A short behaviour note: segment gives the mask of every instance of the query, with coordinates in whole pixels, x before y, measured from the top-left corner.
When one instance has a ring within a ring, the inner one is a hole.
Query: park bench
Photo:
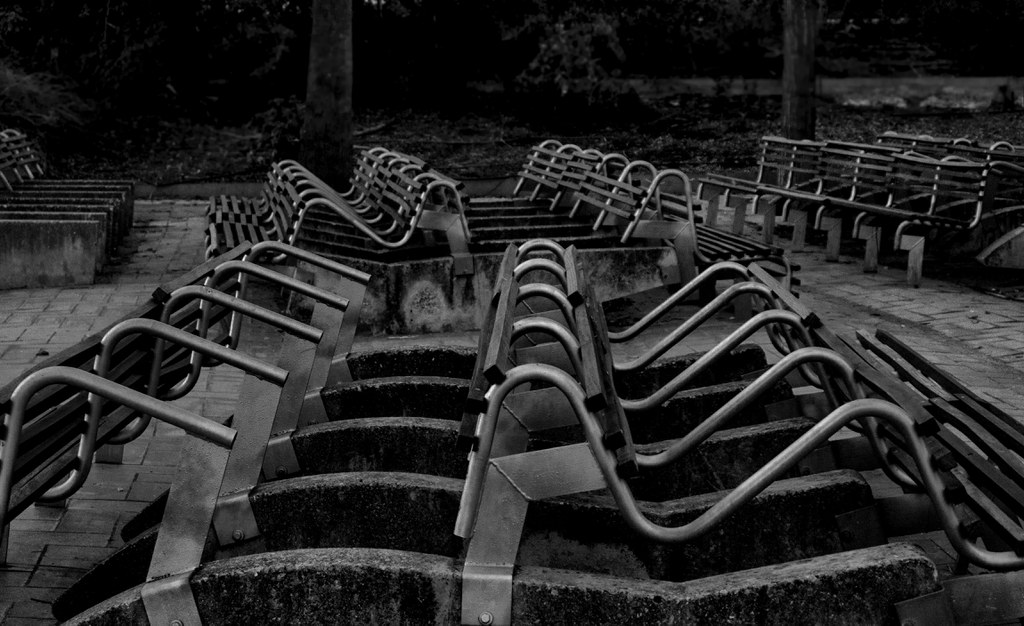
[[[0,403],[5,421],[0,507],[4,524],[34,501],[61,500],[77,489],[85,478],[98,445],[123,443],[144,432],[150,413],[119,404],[120,392],[105,402],[86,396],[72,383],[40,387],[31,392],[14,420],[12,399],[26,378],[54,368],[79,372],[100,380],[105,390],[128,389],[128,395],[143,393],[161,400],[180,398],[196,384],[201,366],[226,362],[251,369],[253,361],[236,353],[242,315],[276,326],[297,340],[314,342],[316,349],[308,350],[285,343],[282,360],[288,380],[278,380],[286,404],[243,405],[245,411],[267,413],[263,418],[266,431],[260,451],[270,437],[271,425],[284,429],[323,419],[318,390],[343,367],[356,325],[347,307],[361,301],[368,276],[303,251],[278,244],[259,244],[254,247],[245,245],[207,262],[178,279],[156,289],[150,302],[135,310],[107,329],[52,357],[0,390]],[[355,299],[332,294],[244,260],[266,254],[292,256],[336,272],[348,283],[346,289]],[[244,300],[250,278],[261,279],[316,300],[310,325],[302,324]],[[247,402],[259,401],[261,397],[251,381],[243,384],[243,395],[254,394]],[[103,459],[109,462],[120,460],[117,448],[112,455],[107,447]],[[248,434],[240,441],[251,456],[253,439]],[[74,478],[54,486],[71,470]],[[89,415],[85,430],[80,416]],[[255,370],[263,377],[267,370]]]
[[[952,146],[973,146],[976,142],[966,137],[937,137],[925,134],[914,134],[900,133],[892,130],[881,133],[876,136],[876,143],[920,152],[925,152],[935,150],[944,150]]]
[[[301,191],[295,228],[296,238],[313,236],[304,234],[303,226],[307,221],[318,224],[315,229],[319,234],[325,225],[337,225],[344,229],[339,235],[342,253],[348,250],[365,255],[367,251],[408,249],[420,243],[429,248],[434,247],[433,232],[443,232],[453,259],[453,273],[457,276],[472,275],[474,265],[468,246],[471,240],[459,186],[450,179],[399,158],[380,166],[371,186],[367,187],[367,197],[376,196],[367,208],[376,212],[368,219],[360,211],[361,207],[354,207],[326,185],[311,175],[305,177],[311,184]]]
[[[132,226],[134,181],[124,180],[92,180],[52,179],[45,176],[45,160],[35,144],[22,132],[10,128],[0,132],[0,205],[12,203],[44,205],[50,203],[57,205],[80,203],[112,207],[111,232],[115,233],[117,244]]]
[[[490,346],[478,363],[490,385],[483,411],[469,407],[474,417],[472,432],[470,461],[455,531],[468,542],[462,581],[462,622],[469,623],[484,616],[498,623],[509,623],[513,564],[529,502],[607,487],[631,530],[647,540],[658,542],[686,542],[700,537],[750,501],[769,484],[786,474],[844,424],[876,414],[898,425],[901,433],[907,434],[911,420],[892,404],[860,399],[845,403],[742,483],[717,504],[693,520],[668,526],[646,517],[626,483],[626,478],[672,463],[720,428],[742,403],[751,402],[772,382],[811,363],[823,363],[837,369],[844,384],[851,385],[853,370],[836,353],[812,347],[798,348],[752,383],[747,390],[684,437],[653,455],[614,445],[630,439],[624,404],[615,393],[606,334],[601,331],[600,312],[586,286],[582,285],[583,302],[572,309],[574,318],[561,326],[565,335],[561,339],[573,367],[567,369],[533,363],[513,365],[511,328],[522,328],[530,322],[496,323],[480,344]],[[526,451],[524,441],[514,432],[524,429],[532,433],[577,422],[582,423],[585,443],[561,445]],[[517,280],[499,280],[495,321],[511,315]],[[523,401],[520,393],[543,393],[543,401],[531,404]],[[915,448],[926,476],[931,471],[921,447]],[[813,315],[788,314],[794,319],[814,323]],[[517,388],[529,384],[532,391],[524,392]],[[578,284],[582,277],[562,283]],[[617,434],[609,426],[626,430]]]
[[[674,283],[690,281],[700,270],[720,261],[766,261],[789,282],[793,280],[791,264],[779,248],[763,244],[738,234],[724,231],[701,221],[695,213],[694,202],[689,179],[683,172],[674,169],[658,170],[647,162],[634,161],[623,168],[617,179],[592,171],[581,185],[579,200],[599,212],[593,226],[595,231],[610,221],[617,224],[621,231],[621,242],[625,243],[634,238],[667,240],[675,253],[677,266],[669,268],[670,281]],[[638,182],[631,182],[636,175]]]
[[[824,143],[804,140],[791,140],[779,137],[766,136],[761,139],[761,149],[758,161],[756,177],[752,180],[744,178],[717,174],[709,174],[698,178],[695,201],[705,208],[708,226],[717,226],[719,210],[725,207],[735,198],[743,199],[743,204],[737,206],[730,232],[741,235],[748,207],[756,213],[759,200],[764,197],[767,188],[800,189],[807,180],[818,173],[819,152]],[[774,207],[765,210],[764,243],[771,244],[774,230]],[[710,190],[718,190],[717,199],[713,203]]]

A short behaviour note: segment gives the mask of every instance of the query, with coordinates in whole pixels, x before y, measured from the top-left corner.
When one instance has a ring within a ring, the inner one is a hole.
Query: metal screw
[[[488,612],[484,612],[478,617],[479,623],[483,626],[489,626],[493,621],[493,615]]]
[[[237,529],[232,532],[232,536],[233,540],[238,541],[242,541],[245,537],[245,532],[239,529]]]
[[[170,626],[184,626],[182,621],[177,619],[171,621]]]
[[[278,466],[275,471],[278,478],[282,478],[287,477],[288,473],[287,469],[283,466]]]

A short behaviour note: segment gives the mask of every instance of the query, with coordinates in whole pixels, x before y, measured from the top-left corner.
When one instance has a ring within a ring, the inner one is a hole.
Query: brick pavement
[[[907,290],[902,270],[886,269],[875,275],[861,274],[857,259],[824,264],[821,252],[798,253],[795,260],[802,265],[802,297],[836,332],[886,327],[1016,416],[1024,417],[1024,303],[1003,300],[926,277],[920,289]],[[178,429],[154,423],[144,436],[126,446],[123,465],[96,465],[84,488],[68,501],[67,508],[33,507],[11,523],[9,566],[0,569],[0,622],[15,624],[51,624],[50,601],[94,563],[118,548],[120,526],[169,484],[185,437]],[[203,202],[137,202],[136,223],[128,245],[132,251],[93,287],[0,291],[0,384],[11,379],[27,367],[101,329],[147,298],[154,286],[200,263],[203,255]],[[213,418],[229,415],[242,374],[232,368],[220,367],[205,373],[197,391],[179,402],[185,407]],[[419,337],[363,337],[358,343],[373,347],[409,341],[477,345],[471,334],[457,333]],[[914,538],[940,563],[951,564],[951,556],[941,534]],[[273,333],[250,334],[248,348],[251,352],[267,354],[276,339]],[[690,340],[689,349],[707,349],[721,333],[722,325]],[[665,331],[661,328],[647,334],[641,345],[649,345]]]

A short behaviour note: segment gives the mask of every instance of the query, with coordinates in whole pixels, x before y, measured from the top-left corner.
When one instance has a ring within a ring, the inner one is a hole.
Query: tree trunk
[[[783,77],[782,128],[783,136],[792,139],[814,139],[816,119],[815,112],[815,78],[816,48],[823,0],[784,0],[784,27],[783,44],[784,66]]]
[[[348,187],[352,160],[352,0],[313,0],[311,12],[312,22],[304,118],[300,140],[300,159],[303,165],[336,189],[343,190]]]

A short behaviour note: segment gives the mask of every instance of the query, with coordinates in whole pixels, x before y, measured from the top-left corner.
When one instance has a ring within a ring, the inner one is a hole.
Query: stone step
[[[825,624],[877,624],[898,622],[892,604],[934,592],[938,587],[934,565],[915,547],[907,544],[891,544],[702,579],[684,584],[661,581],[625,581],[619,578],[546,568],[519,567],[513,586],[512,621],[517,624],[560,623],[692,623],[711,624],[734,623]],[[444,556],[373,549],[327,549],[274,552],[235,558],[203,565],[190,581],[204,623],[257,623],[271,620],[301,623],[393,624],[430,623],[454,626],[460,622],[461,576],[457,565]],[[115,623],[147,623],[140,588],[134,588],[68,623],[74,626],[90,626]]]
[[[685,580],[842,551],[835,516],[871,503],[870,487],[855,472],[839,471],[778,481],[704,536],[683,544],[652,543],[632,533],[609,496],[586,494],[536,502],[530,506],[517,560],[520,565],[567,569],[639,579]],[[220,552],[222,558],[238,553],[336,547],[364,547],[436,554],[455,558],[461,543],[452,533],[462,491],[461,479],[396,472],[352,472],[299,477],[260,484],[249,497],[262,536],[246,544]],[[157,534],[153,528],[101,563],[55,603],[55,616],[65,620],[91,603],[142,582]],[[697,517],[726,494],[719,492],[654,503],[640,502],[641,510],[654,523],[677,527]]]

